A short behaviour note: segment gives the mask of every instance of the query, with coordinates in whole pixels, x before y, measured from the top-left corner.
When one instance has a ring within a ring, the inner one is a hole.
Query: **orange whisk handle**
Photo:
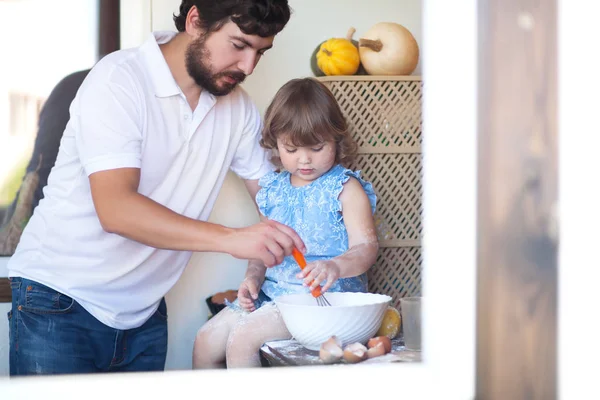
[[[292,251],[292,255],[302,270],[303,269],[304,269],[306,265],[306,261],[303,255],[300,251],[295,248]]]
[[[303,255],[300,251],[295,248],[292,251],[292,255],[302,270],[304,269],[307,264],[305,259]],[[311,292],[314,298],[318,297],[322,295],[321,291],[321,287],[320,286],[316,288]]]
[[[313,296],[314,297],[316,298],[322,295],[321,288],[319,285],[318,287],[314,289],[311,293]],[[312,285],[312,282],[311,283]]]

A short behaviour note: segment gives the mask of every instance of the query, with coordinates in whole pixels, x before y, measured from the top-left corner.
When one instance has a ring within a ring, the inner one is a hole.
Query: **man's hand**
[[[237,295],[240,306],[246,310],[252,312],[256,310],[254,300],[258,299],[258,294],[259,288],[261,284],[256,278],[250,278],[246,277],[242,282],[238,290],[238,295]]]
[[[302,240],[296,232],[291,228],[285,225],[272,220],[266,220],[254,225],[243,228],[234,229],[231,234],[226,236],[223,245],[227,248],[226,252],[237,258],[252,260],[259,260],[267,267],[272,267],[281,263],[285,257],[291,254],[294,247],[298,248],[301,252],[305,252],[305,246]]]
[[[321,260],[309,263],[306,266],[300,273],[296,275],[298,279],[304,279],[304,286],[308,286],[310,284],[309,288],[311,292],[319,286],[321,285],[321,282],[325,282],[321,289],[321,293],[327,291],[332,284],[340,278],[340,268],[336,262],[332,259],[328,260]]]

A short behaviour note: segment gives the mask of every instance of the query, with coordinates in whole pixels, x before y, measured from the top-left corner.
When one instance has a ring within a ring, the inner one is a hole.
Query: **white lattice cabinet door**
[[[420,76],[332,76],[317,78],[329,87],[338,101],[349,124],[350,131],[359,145],[359,153],[351,168],[361,170],[362,176],[373,184],[378,197],[377,210],[375,215],[380,245],[380,249],[376,265],[369,272],[369,291],[387,294],[393,297],[393,305],[399,309],[401,296],[421,296],[421,274],[422,256],[421,247],[422,225],[422,84]]]

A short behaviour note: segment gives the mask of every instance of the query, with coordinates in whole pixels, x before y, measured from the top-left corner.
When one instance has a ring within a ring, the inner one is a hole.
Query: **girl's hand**
[[[238,292],[238,298],[240,306],[247,311],[252,312],[256,310],[254,300],[258,299],[258,294],[261,283],[255,278],[251,278],[247,277],[240,285]]]
[[[332,284],[340,278],[340,269],[337,263],[331,259],[329,260],[321,260],[309,263],[306,266],[300,273],[295,276],[299,279],[303,279],[303,285],[307,286],[312,282],[309,288],[311,291],[317,288],[323,282],[325,282],[321,289],[322,292],[327,291]]]

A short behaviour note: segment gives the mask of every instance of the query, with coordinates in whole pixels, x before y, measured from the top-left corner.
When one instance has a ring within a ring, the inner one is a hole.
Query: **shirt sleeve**
[[[128,167],[141,168],[142,131],[141,126],[141,102],[140,97],[131,78],[123,77],[113,70],[109,73],[105,72],[106,68],[99,68],[98,72],[93,70],[87,80],[81,88],[78,98],[75,138],[80,160],[87,175],[100,171]]]
[[[245,118],[242,135],[231,165],[231,170],[243,179],[256,180],[275,169],[271,161],[271,153],[265,149],[260,145],[260,141],[262,129],[262,120],[256,106],[246,97]]]

